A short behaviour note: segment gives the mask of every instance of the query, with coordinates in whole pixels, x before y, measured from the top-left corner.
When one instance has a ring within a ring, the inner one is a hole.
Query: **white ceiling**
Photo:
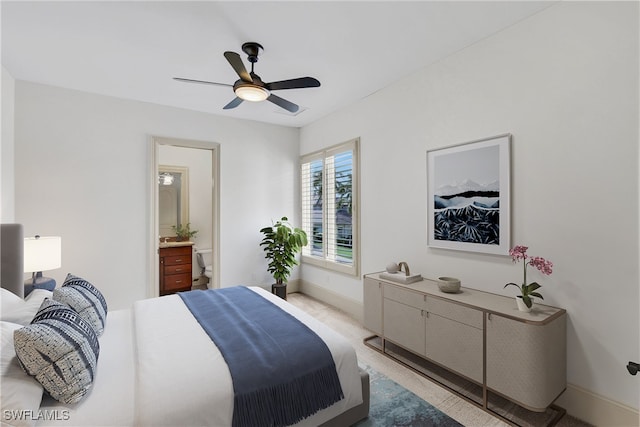
[[[497,1],[412,1],[404,2],[324,1],[192,2],[188,1],[158,2],[31,2],[2,0],[2,64],[15,79],[41,83],[99,94],[296,127],[303,126],[359,100],[408,75],[550,6],[555,2]],[[309,76],[319,79],[322,87],[277,91],[277,95],[300,105],[302,112],[294,116],[269,102],[255,103],[245,102],[231,111],[221,108],[235,97],[231,88],[176,82],[173,76],[232,84],[238,77],[222,54],[228,50],[238,52],[250,69],[240,45],[248,41],[257,41],[265,47],[254,70],[266,82]]]

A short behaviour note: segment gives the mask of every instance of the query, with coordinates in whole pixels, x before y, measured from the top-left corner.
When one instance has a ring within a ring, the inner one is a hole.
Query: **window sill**
[[[310,265],[337,272],[357,277],[359,276],[357,265],[351,265],[343,264],[322,259],[322,258],[305,255],[301,255],[301,262],[304,264]]]

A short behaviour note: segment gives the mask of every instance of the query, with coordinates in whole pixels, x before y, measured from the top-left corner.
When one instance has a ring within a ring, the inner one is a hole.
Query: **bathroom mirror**
[[[172,227],[182,224],[186,225],[189,221],[189,202],[188,198],[189,194],[188,167],[165,165],[158,165],[158,180],[159,234],[160,238],[171,237],[175,237],[176,235]]]

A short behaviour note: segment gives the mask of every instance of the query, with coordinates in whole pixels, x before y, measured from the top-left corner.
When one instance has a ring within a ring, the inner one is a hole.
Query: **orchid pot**
[[[523,297],[522,295],[518,295],[515,297],[518,310],[524,312],[530,312],[533,305],[533,302],[531,307],[528,307],[524,301]]]

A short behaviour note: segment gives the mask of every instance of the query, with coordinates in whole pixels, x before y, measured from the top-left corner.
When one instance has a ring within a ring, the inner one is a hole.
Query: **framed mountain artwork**
[[[510,247],[510,153],[511,133],[439,149],[427,151],[427,215],[428,243],[429,247],[507,255]]]

